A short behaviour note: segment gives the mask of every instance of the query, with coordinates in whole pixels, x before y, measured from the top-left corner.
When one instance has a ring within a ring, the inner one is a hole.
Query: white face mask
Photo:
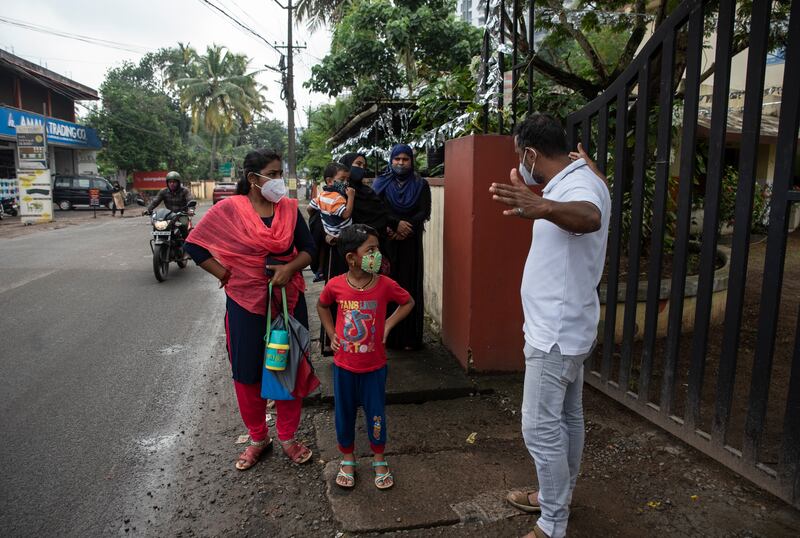
[[[264,198],[272,203],[276,203],[286,195],[287,190],[283,178],[268,178],[268,181],[263,184],[260,188],[261,193]],[[267,177],[257,173],[253,174],[259,177],[265,178]],[[257,183],[252,183],[253,187],[258,188]]]
[[[261,186],[261,193],[264,198],[271,202],[276,203],[286,195],[287,190],[283,178],[278,178],[274,179],[271,179]]]
[[[541,181],[539,181],[533,176],[533,172],[537,155],[535,151],[534,152],[535,156],[534,161],[531,166],[530,171],[527,168],[525,164],[525,158],[527,154],[528,148],[526,148],[519,166],[519,171],[523,178],[525,184],[530,186],[537,185],[541,183]]]

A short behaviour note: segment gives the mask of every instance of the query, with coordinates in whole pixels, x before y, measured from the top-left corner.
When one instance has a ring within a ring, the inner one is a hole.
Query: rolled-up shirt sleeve
[[[196,265],[200,265],[207,260],[212,257],[211,252],[204,248],[189,241],[184,243],[184,250],[192,259]]]

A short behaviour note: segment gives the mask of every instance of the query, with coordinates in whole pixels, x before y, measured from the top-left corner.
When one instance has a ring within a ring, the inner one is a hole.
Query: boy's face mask
[[[378,251],[371,254],[363,256],[361,260],[361,269],[368,273],[375,274],[379,272],[381,267],[382,261],[382,255],[380,251]]]

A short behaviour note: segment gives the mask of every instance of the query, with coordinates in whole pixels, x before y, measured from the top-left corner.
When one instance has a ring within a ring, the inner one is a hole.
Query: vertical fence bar
[[[582,123],[581,143],[585,151],[590,155],[591,149],[591,130],[592,116],[587,116]],[[571,148],[575,148],[575,144]]]
[[[518,87],[519,77],[518,56],[518,38],[519,0],[513,0],[513,6],[512,11],[513,21],[512,25],[513,29],[512,73],[512,95],[511,110],[512,129],[516,126],[517,120],[517,107]]]
[[[576,122],[571,124],[567,126],[567,139],[569,147],[574,147],[574,146],[579,138],[578,133],[579,124],[576,120]]]
[[[699,316],[701,328],[695,335],[697,343],[693,341],[692,357],[697,361],[696,354],[701,353],[705,356],[713,289],[713,275],[717,252],[717,222],[719,218],[719,204],[722,188],[723,158],[724,154],[730,85],[731,59],[731,49],[736,8],[736,2],[728,0],[720,3],[719,20],[717,27],[717,54],[714,62],[714,95],[711,107],[711,134],[708,146],[708,176],[706,180],[705,208],[703,212],[703,248],[700,258],[700,276],[695,317]],[[714,415],[711,425],[711,438],[717,446],[724,446],[730,413],[737,359],[737,352],[720,354]],[[690,387],[689,394],[699,394],[699,390]],[[692,417],[694,424],[700,417]]]
[[[653,357],[657,331],[661,282],[661,266],[663,255],[664,233],[666,218],[666,204],[669,178],[672,120],[674,70],[675,32],[667,36],[662,46],[660,60],[661,64],[659,94],[659,117],[657,127],[657,139],[654,206],[652,228],[653,232],[651,245],[644,329],[642,360],[639,385],[638,397],[641,402],[649,401],[650,378],[652,373]]]
[[[533,100],[533,70],[532,60],[535,54],[534,45],[534,23],[535,13],[534,15],[535,4],[535,0],[530,0],[528,12],[529,16],[528,25],[528,36],[529,58],[527,66],[527,82],[528,94],[527,109],[528,115],[532,114],[534,109]]]
[[[800,66],[800,49],[792,47],[786,56],[786,60],[778,144],[784,151],[780,152],[776,164],[773,197],[771,201],[770,222],[764,276],[756,353],[757,359],[763,353],[774,353],[775,335],[771,328],[775,327],[778,321],[786,248],[788,216],[792,206],[790,202],[799,203],[800,193],[788,190],[791,186],[790,175],[785,172],[793,168],[793,156],[797,150],[796,140],[793,134],[800,126],[800,85],[796,76],[791,76]],[[794,501],[800,497],[800,312],[799,308],[795,338],[793,358],[784,420],[783,445],[779,469],[779,478],[790,499]],[[796,35],[800,30],[800,1],[793,5],[789,30]]]
[[[504,83],[505,77],[503,45],[505,44],[505,0],[500,0],[499,11],[500,34],[499,39],[500,45],[497,56],[499,76],[498,109],[498,134],[504,134]]]
[[[607,170],[608,152],[608,130],[609,104],[604,104],[598,113],[598,137],[596,162],[599,169],[605,174]]]
[[[788,497],[794,501],[800,494],[800,309],[798,309],[798,315],[794,349],[784,420],[782,447],[778,471],[778,478]]]
[[[648,125],[650,59],[648,58],[639,71],[636,110],[635,141],[633,175],[631,199],[631,218],[628,253],[628,273],[627,277],[620,367],[619,380],[620,390],[628,391],[628,383],[631,372],[633,345],[635,335],[642,232],[642,225],[644,198],[645,169],[647,165]]]
[[[609,252],[609,263],[604,321],[603,354],[601,370],[601,380],[606,384],[609,380],[612,367],[616,330],[616,314],[622,230],[622,208],[625,189],[625,176],[627,147],[626,139],[628,108],[627,100],[628,92],[627,86],[623,86],[619,91],[617,98],[614,172],[612,194],[612,212],[609,225],[610,231],[608,248]]]
[[[776,159],[767,246],[765,260],[757,338],[753,367],[743,449],[743,456],[747,461],[756,462],[767,409],[767,404],[780,302],[787,241],[787,222],[790,209],[789,198],[797,148],[797,135],[800,124],[800,78],[797,73],[800,68],[800,46],[797,39],[792,39],[787,47],[784,71],[783,90],[777,142],[778,151]],[[791,16],[788,35],[800,36],[800,1],[796,0],[791,5]],[[796,339],[794,365],[798,362],[798,343]],[[795,414],[791,427],[796,427],[798,418]],[[798,492],[794,489],[795,499]]]
[[[661,412],[667,415],[672,414],[675,394],[675,381],[677,370],[682,322],[691,212],[691,194],[693,179],[699,99],[699,83],[704,24],[702,2],[696,2],[689,16],[687,49],[688,53],[686,71],[683,122],[683,135],[681,143],[678,202],[675,243],[673,261],[668,329],[660,405]]]
[[[692,340],[687,399],[686,425],[689,430],[694,430],[700,418],[701,393],[703,385],[706,361],[706,357],[717,253],[719,206],[724,165],[724,155],[729,94],[730,48],[735,2],[729,0],[721,3],[717,34],[718,38],[716,61],[720,61],[718,75],[715,74],[712,104],[711,132],[709,138],[709,150],[704,205],[702,241],[695,319],[695,328]]]

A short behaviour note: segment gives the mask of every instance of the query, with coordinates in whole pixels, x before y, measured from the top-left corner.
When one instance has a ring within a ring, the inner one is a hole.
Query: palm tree
[[[264,88],[254,79],[259,71],[247,72],[248,58],[243,55],[231,53],[223,46],[212,45],[207,48],[206,54],[197,58],[194,76],[179,79],[175,82],[181,90],[181,103],[191,114],[193,132],[197,133],[201,125],[212,135],[211,158],[209,171],[210,177],[214,176],[219,134],[230,134],[238,124],[249,124],[257,113],[270,110],[260,92]]]
[[[307,21],[309,29],[315,30],[327,23],[332,27],[342,19],[346,9],[354,0],[297,0],[295,10],[297,22]]]
[[[178,42],[178,46],[167,50],[168,57],[164,72],[164,78],[166,83],[170,86],[175,86],[178,80],[195,76],[197,71],[199,57],[196,51],[188,44]]]

